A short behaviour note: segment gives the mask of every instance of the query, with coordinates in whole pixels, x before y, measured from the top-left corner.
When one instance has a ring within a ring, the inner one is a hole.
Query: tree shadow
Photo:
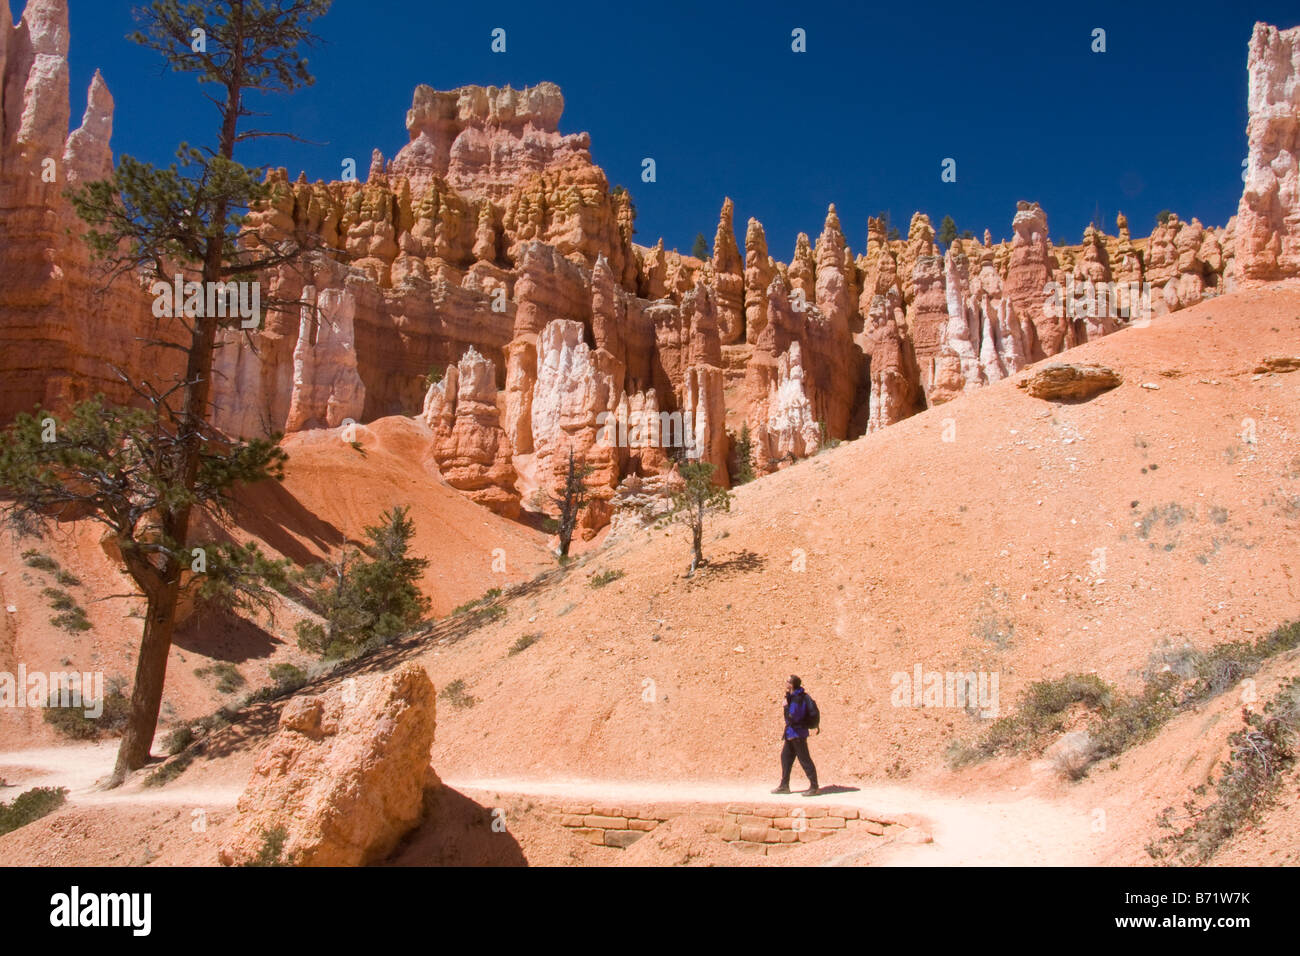
[[[746,549],[732,554],[720,561],[709,561],[697,569],[695,579],[725,578],[763,570],[766,565],[766,558],[750,550]]]
[[[283,641],[273,635],[256,622],[243,617],[233,611],[200,603],[191,616],[173,635],[173,644],[179,648],[217,660],[241,663],[249,660],[269,658]]]
[[[233,513],[235,524],[246,533],[262,540],[267,545],[301,567],[313,563],[319,559],[299,538],[306,538],[320,554],[347,544],[347,538],[339,528],[319,517],[307,508],[278,481],[267,481],[241,488],[238,503]]]
[[[440,619],[371,652],[358,657],[337,662],[333,668],[305,685],[241,707],[230,706],[220,709],[230,722],[191,746],[195,755],[210,758],[227,756],[243,750],[258,740],[264,740],[276,731],[282,709],[291,697],[323,694],[348,678],[387,673],[400,664],[434,647],[446,646],[456,643],[496,619],[499,606],[554,584],[569,573],[569,567],[562,566],[542,573],[532,580],[513,586],[496,599],[465,613]],[[195,649],[207,655],[211,651],[204,646]],[[278,639],[266,635],[267,639],[278,643]]]

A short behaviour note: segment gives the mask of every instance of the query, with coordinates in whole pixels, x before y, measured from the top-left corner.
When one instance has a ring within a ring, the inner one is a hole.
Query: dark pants
[[[811,788],[818,788],[816,769],[809,752],[807,738],[786,738],[782,749],[781,756],[782,777],[780,786],[788,788],[793,765],[797,757],[801,768],[808,779]]]

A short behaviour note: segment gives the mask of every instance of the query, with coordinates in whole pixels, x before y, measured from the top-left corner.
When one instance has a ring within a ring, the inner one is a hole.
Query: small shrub
[[[287,831],[282,825],[263,832],[263,841],[257,856],[246,865],[250,867],[282,867],[295,865],[293,861],[293,855],[284,855],[284,846],[288,837]]]
[[[246,680],[231,661],[216,661],[209,665],[196,669],[195,675],[199,677],[214,677],[216,689],[221,693],[228,694],[233,693],[242,687],[246,685]]]
[[[313,588],[311,603],[323,621],[301,621],[296,627],[299,646],[330,658],[354,657],[373,647],[384,646],[422,625],[430,604],[418,585],[430,561],[409,555],[409,551],[415,532],[408,506],[397,506],[383,513],[378,524],[363,528],[367,542],[359,548],[347,548],[333,563],[312,565],[303,575]]]
[[[277,692],[286,692],[298,689],[305,685],[309,679],[308,673],[304,669],[288,663],[278,663],[270,666],[268,672]]]
[[[509,649],[508,654],[512,656],[523,651],[542,638],[543,634],[539,631],[521,636],[516,641]]]
[[[199,719],[196,724],[204,734],[214,733],[232,725],[235,714],[223,706],[212,714]]]
[[[1116,695],[1096,675],[1069,675],[1058,680],[1036,683],[1029,688],[1015,714],[997,720],[975,745],[951,744],[948,762],[956,767],[1003,752],[1032,751],[1039,749],[1048,737],[1064,729],[1064,711],[1077,702],[1094,713],[1088,731],[1093,745],[1087,757],[1075,766],[1063,768],[1073,780],[1083,775],[1092,763],[1115,756],[1153,737],[1173,717],[1231,689],[1256,672],[1271,657],[1300,648],[1300,620],[1279,627],[1255,639],[1227,642],[1203,653],[1189,646],[1160,650],[1143,671],[1143,688],[1135,695]]]
[[[1052,680],[1035,682],[1026,689],[1014,713],[995,720],[979,742],[961,753],[966,763],[988,758],[1000,752],[1039,752],[1051,738],[1064,730],[1067,713],[1072,706],[1080,704],[1092,710],[1110,711],[1114,691],[1096,675],[1075,673]]]
[[[449,616],[453,617],[471,612],[481,608],[500,597],[503,592],[500,587],[495,587],[485,592],[480,597],[473,599],[458,606],[451,611]]]
[[[61,629],[71,633],[82,632],[92,629],[92,625],[82,608],[78,607],[70,611],[62,612],[50,618],[50,622]]]
[[[1208,784],[1195,788],[1183,807],[1193,822],[1177,831],[1170,819],[1174,808],[1166,808],[1156,823],[1171,833],[1147,845],[1146,850],[1155,860],[1183,865],[1207,863],[1223,845],[1245,826],[1260,824],[1264,810],[1274,802],[1283,774],[1295,764],[1297,738],[1300,734],[1300,679],[1293,678],[1265,705],[1263,714],[1242,710],[1244,726],[1229,737],[1229,757],[1221,764],[1219,777],[1212,782],[1215,800],[1207,806],[1198,808],[1196,799],[1209,791]]]
[[[55,574],[55,580],[60,584],[64,586],[79,586],[82,582],[76,575],[64,569],[59,569]]]
[[[738,436],[729,433],[732,448],[731,477],[733,486],[748,483],[756,478],[753,465],[753,440],[748,423],[744,423]]]
[[[945,760],[952,769],[959,769],[977,762],[985,758],[978,747],[961,740],[951,740],[947,746],[945,753]]]
[[[57,561],[51,557],[43,553],[28,549],[23,552],[21,556],[25,564],[30,567],[40,570],[53,573],[59,569],[59,565]]]
[[[98,718],[87,716],[85,711],[98,709],[95,701],[84,701],[81,706],[59,707],[59,690],[52,691],[42,718],[58,732],[69,738],[79,740],[92,740],[104,735],[119,733],[124,730],[128,722],[130,707],[129,701],[122,691],[122,681],[111,681],[105,691],[102,712]]]
[[[459,709],[471,708],[477,701],[468,693],[466,685],[463,679],[456,679],[445,685],[439,696],[453,706]]]
[[[165,752],[169,755],[174,756],[187,748],[195,739],[192,729],[186,725],[174,729],[165,736],[162,742]]]
[[[92,626],[83,608],[79,606],[73,597],[65,591],[56,588],[46,587],[40,592],[49,601],[51,608],[59,613],[50,618],[51,623],[64,630],[75,633],[91,629]]]
[[[609,569],[609,570],[593,575],[588,583],[590,587],[596,589],[600,588],[621,578],[626,574],[622,569]]]
[[[841,444],[841,440],[828,437],[828,429],[825,420],[818,420],[818,425],[820,437],[817,454],[836,448]]]
[[[42,596],[48,600],[52,609],[59,611],[65,611],[76,607],[76,601],[67,592],[53,588],[47,587],[42,590]]]
[[[192,750],[187,750],[174,756],[146,776],[143,782],[146,787],[159,787],[163,786],[180,776],[190,765],[198,754]]]
[[[41,787],[26,791],[7,804],[0,803],[0,835],[6,834],[51,813],[66,803],[67,788],[55,788]]]

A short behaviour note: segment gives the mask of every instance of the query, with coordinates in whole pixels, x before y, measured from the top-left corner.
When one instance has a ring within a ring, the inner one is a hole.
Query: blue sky
[[[836,203],[850,244],[861,251],[868,216],[887,208],[903,231],[913,209],[954,217],[959,228],[1006,238],[1017,199],[1041,201],[1053,235],[1074,243],[1098,212],[1110,232],[1118,209],[1144,235],[1162,208],[1222,225],[1236,210],[1245,148],[1246,47],[1255,19],[1288,28],[1300,21],[1296,2],[1023,4],[975,3],[714,3],[432,3],[425,0],[338,0],[318,28],[326,43],[310,57],[317,85],[288,99],[268,101],[272,124],[324,145],[265,140],[239,155],[245,163],[282,165],[315,178],[338,178],[343,157],[355,157],[363,176],[373,146],[391,157],[407,140],[403,122],[414,86],[559,83],[566,97],[563,132],[590,131],[593,156],[614,183],[627,185],[638,209],[637,240],[688,250],[697,231],[711,239],[724,194],[736,201],[738,240],[750,215],[763,221],[773,254],[788,259],[798,231],[819,232],[828,202]],[[100,67],[117,101],[114,151],[165,163],[179,141],[211,142],[215,116],[190,76],[161,73],[158,58],[123,39],[132,26],[129,0],[70,0],[74,124],[93,69]],[[640,182],[641,159],[656,158],[657,183]],[[494,27],[507,29],[507,53],[490,52]],[[791,52],[791,30],[806,30],[807,53]],[[1091,53],[1092,30],[1106,29],[1106,53]],[[941,162],[956,159],[957,182],[941,182]]]

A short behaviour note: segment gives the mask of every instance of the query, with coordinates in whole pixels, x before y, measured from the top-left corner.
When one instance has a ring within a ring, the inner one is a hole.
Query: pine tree
[[[942,220],[938,231],[936,235],[936,239],[941,245],[948,246],[959,236],[954,221],[951,216],[945,215]]]
[[[692,256],[699,259],[709,259],[709,249],[706,237],[701,233],[697,233],[691,252]]]
[[[186,481],[186,459],[177,452],[192,439],[182,418],[169,406],[169,395],[144,391],[140,408],[110,407],[99,397],[76,404],[61,418],[42,410],[20,414],[0,438],[0,484],[10,497],[4,515],[20,533],[41,535],[52,523],[86,517],[105,526],[119,550],[128,573],[147,601],[145,637],[166,627],[169,639],[179,590],[169,590],[168,574],[192,573],[196,597],[230,608],[270,610],[274,590],[282,590],[290,584],[289,562],[269,559],[253,543],[245,546],[222,540],[197,541],[177,539],[170,517],[180,508],[199,508],[217,520],[233,517],[235,485],[282,479],[286,455],[272,439],[233,442],[205,433],[198,435],[194,481]]]
[[[578,462],[571,447],[569,451],[564,485],[558,494],[549,494],[539,491],[536,497],[537,506],[544,507],[548,504],[556,506],[559,516],[555,528],[559,538],[558,556],[563,560],[567,559],[578,517],[586,506],[588,495],[586,479],[594,470],[590,465]]]
[[[732,484],[737,485],[747,483],[755,478],[752,458],[753,450],[753,443],[750,428],[747,421],[743,425],[739,436],[732,439],[731,443],[734,459],[732,473]]]
[[[293,242],[265,242],[247,225],[246,213],[271,195],[262,171],[243,166],[233,158],[237,147],[256,138],[293,134],[240,128],[257,96],[291,93],[314,82],[301,51],[316,44],[311,23],[329,10],[331,0],[212,0],[203,4],[158,0],[134,12],[142,28],[130,39],[160,55],[173,72],[193,73],[218,112],[215,145],[201,148],[183,144],[177,150],[177,162],[164,169],[122,155],[112,179],[83,185],[70,199],[87,226],[85,238],[111,281],[120,277],[170,283],[175,272],[201,282],[205,291],[232,281],[251,281],[261,270],[299,258],[305,251]],[[155,516],[161,547],[124,539],[120,545],[145,557],[148,568],[138,565],[131,573],[149,601],[131,699],[131,713],[110,784],[120,783],[127,773],[147,763],[156,726],[175,623],[175,611],[194,507],[202,505],[203,463],[219,440],[208,426],[214,353],[219,331],[237,321],[203,313],[172,319],[184,329],[185,370],[178,382],[160,389],[131,383],[137,392],[151,396],[158,432],[168,440],[158,449],[140,454],[166,455],[169,461],[155,463],[174,492],[157,500]],[[127,531],[140,526],[118,522]],[[179,394],[179,408],[170,403]]]
[[[680,465],[678,472],[684,484],[670,494],[671,507],[661,522],[678,522],[690,529],[692,541],[692,555],[687,577],[693,576],[698,567],[707,563],[702,552],[702,541],[707,515],[729,511],[733,495],[729,490],[718,486],[713,482],[714,464],[706,462],[691,462]]]
[[[315,598],[326,624],[303,621],[297,627],[299,646],[331,658],[349,656],[374,639],[383,643],[419,625],[428,614],[431,604],[418,587],[429,560],[408,555],[415,531],[414,522],[409,516],[409,506],[399,506],[383,513],[378,524],[363,529],[368,543],[360,549],[345,549],[331,565],[320,564],[308,569],[308,576],[318,587]]]

